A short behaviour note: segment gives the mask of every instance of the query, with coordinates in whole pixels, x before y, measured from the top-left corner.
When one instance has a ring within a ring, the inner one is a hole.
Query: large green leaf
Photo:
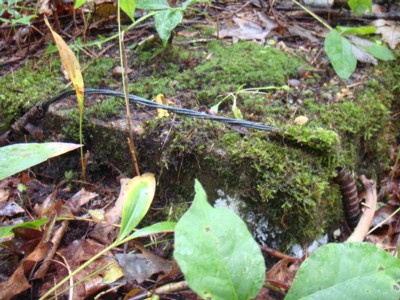
[[[77,9],[78,8],[87,2],[89,0],[76,0],[75,2],[74,9]]]
[[[385,61],[394,60],[395,58],[391,50],[384,45],[380,45],[362,46],[358,46],[360,45],[357,46],[365,50],[370,54],[379,59]]]
[[[349,0],[348,3],[354,15],[361,15],[366,13],[366,11],[370,11],[368,12],[372,13],[372,0]]]
[[[40,219],[30,222],[24,222],[19,224],[2,226],[0,228],[0,242],[6,239],[14,236],[13,229],[18,228],[27,228],[38,229],[38,228],[46,223],[48,219],[44,218],[45,219]]]
[[[175,29],[178,24],[182,21],[183,17],[182,12],[179,10],[164,10],[166,11],[161,11],[154,16],[156,29],[159,35],[162,40],[164,48],[167,44],[168,40],[171,35],[172,30]]]
[[[134,177],[128,184],[126,188],[124,201],[122,213],[121,226],[120,232],[118,238],[119,241],[125,238],[129,233],[135,229],[135,228],[143,218],[147,212],[152,202],[154,197],[156,184],[154,174],[150,173],[147,173],[140,176]]]
[[[170,8],[169,4],[167,0],[136,0],[136,6],[138,9],[155,10],[168,9]]]
[[[81,147],[83,145],[68,143],[27,143],[25,144],[16,144],[3,147],[0,148],[0,180],[43,162],[50,158],[57,156]]]
[[[376,33],[376,27],[372,26],[368,26],[352,27],[337,26],[336,29],[342,34],[346,34],[363,35],[367,35]]]
[[[192,205],[179,221],[175,229],[175,246],[174,257],[182,270],[189,285],[200,297],[208,299],[249,299],[256,296],[264,283],[265,271],[264,260],[259,247],[248,230],[244,222],[233,212],[225,208],[214,208],[208,204],[206,194],[200,183],[196,180],[195,187],[196,195]]]
[[[128,16],[133,22],[134,20],[134,15],[136,7],[136,0],[119,0],[120,2],[120,7]]]
[[[324,43],[324,48],[336,73],[340,78],[345,79],[349,78],[356,68],[357,63],[357,59],[353,53],[351,43],[345,38],[341,36],[337,30],[331,30],[327,36]]]
[[[342,244],[329,244],[318,249],[300,267],[285,300],[312,299],[320,300],[329,299],[383,299],[387,300],[400,298],[400,288],[399,284],[400,276],[400,260],[390,255],[384,251],[369,243],[346,243]]]

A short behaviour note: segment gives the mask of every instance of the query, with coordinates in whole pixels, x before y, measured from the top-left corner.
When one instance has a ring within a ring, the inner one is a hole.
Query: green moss
[[[102,58],[100,59],[94,59],[88,62],[85,70],[83,74],[85,85],[87,87],[99,88],[105,86],[112,88],[117,86],[117,81],[112,75],[112,70],[117,64],[114,59],[108,58]]]
[[[110,120],[116,117],[123,117],[124,113],[124,100],[120,98],[107,98],[99,104],[92,107],[89,107],[87,110],[88,115],[96,117],[102,120]]]
[[[2,112],[0,115],[0,132],[6,130],[10,124],[33,106],[41,102],[45,101],[49,98],[56,95],[56,91],[60,90],[63,85],[61,76],[55,76],[54,73],[59,74],[60,70],[60,61],[56,59],[49,60],[45,58],[38,62],[31,62],[17,71],[0,78],[1,93],[0,94],[0,109]]]
[[[169,49],[161,56],[154,56],[154,52],[144,49],[139,54],[132,68],[154,67],[154,72],[145,75],[141,80],[129,85],[131,91],[150,98],[160,93],[170,97],[181,94],[184,102],[199,104],[210,106],[216,103],[217,96],[230,92],[236,91],[241,87],[262,87],[272,85],[282,86],[289,77],[297,75],[297,68],[302,64],[299,60],[275,49],[258,45],[254,43],[244,42],[229,45],[215,41],[208,44],[203,51],[194,51],[178,46],[174,46]]]

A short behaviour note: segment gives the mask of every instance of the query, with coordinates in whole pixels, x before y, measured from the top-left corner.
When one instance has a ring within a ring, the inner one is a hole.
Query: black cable
[[[277,127],[266,125],[261,124],[245,120],[241,120],[232,118],[226,118],[221,116],[217,116],[200,112],[194,110],[169,106],[157,103],[147,99],[142,98],[138,96],[129,94],[129,100],[134,103],[146,106],[151,108],[162,109],[170,111],[180,115],[188,116],[194,118],[205,119],[209,120],[216,121],[226,124],[267,131],[278,131],[281,130]],[[115,91],[106,89],[96,89],[88,88],[83,92],[87,95],[97,94],[116,97],[121,98],[125,98],[124,94],[120,92]],[[75,94],[75,90],[71,90],[62,93],[51,99],[43,103],[42,106],[46,111],[50,105],[62,99]]]

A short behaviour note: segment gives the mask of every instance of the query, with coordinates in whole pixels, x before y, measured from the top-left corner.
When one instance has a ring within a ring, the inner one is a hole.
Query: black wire
[[[180,115],[188,116],[194,118],[204,119],[221,122],[221,123],[250,128],[267,131],[277,131],[281,129],[273,126],[265,125],[245,120],[241,120],[232,118],[226,118],[221,116],[217,116],[200,112],[194,110],[169,106],[157,103],[147,99],[142,98],[138,96],[129,94],[129,100],[134,103],[146,106],[151,108],[162,109],[170,111]],[[88,88],[84,90],[85,95],[97,94],[116,97],[121,98],[125,98],[124,94],[120,92],[115,91],[106,89],[96,89]],[[43,103],[42,107],[47,110],[50,105],[62,99],[75,94],[75,90],[72,90],[61,93],[55,97]]]

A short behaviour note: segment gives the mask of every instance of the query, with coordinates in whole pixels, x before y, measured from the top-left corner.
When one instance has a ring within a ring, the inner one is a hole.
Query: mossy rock
[[[217,198],[217,189],[239,198],[246,205],[241,212],[244,219],[251,213],[256,220],[253,231],[259,239],[268,244],[278,240],[281,246],[314,239],[341,218],[340,194],[333,181],[336,166],[346,165],[357,172],[363,170],[371,177],[377,178],[388,166],[387,145],[396,138],[398,125],[391,120],[390,112],[395,105],[394,93],[399,75],[397,66],[386,64],[379,66],[385,70],[385,76],[375,76],[360,88],[354,90],[353,96],[336,99],[325,98],[323,94],[335,95],[339,90],[338,86],[325,85],[314,91],[282,88],[289,79],[298,77],[298,68],[304,65],[300,59],[274,49],[247,42],[230,45],[219,42],[213,42],[191,49],[174,45],[163,52],[146,45],[133,53],[130,67],[134,70],[129,87],[131,93],[151,99],[162,92],[174,105],[204,111],[228,96],[220,106],[220,114],[232,117],[233,98],[245,118],[282,128],[273,133],[239,129],[213,122],[173,116],[156,120],[156,111],[144,118],[138,118],[140,107],[133,115],[138,133],[135,139],[141,170],[156,173],[159,185],[156,203],[167,207],[156,217],[162,220],[179,218],[184,209],[193,198],[193,182],[196,177],[203,183],[212,202]],[[117,134],[112,128],[110,118],[117,121],[123,114],[118,100],[111,99],[86,111],[85,141],[91,148],[98,163],[92,165],[93,172],[99,169],[95,165],[111,164],[123,171],[133,175],[124,129],[120,127]],[[86,86],[96,87],[96,82],[111,86],[116,84],[111,77],[111,62],[98,60],[90,71],[100,76]],[[77,113],[67,113],[72,119],[57,124],[62,128],[62,141],[77,141],[78,133]],[[244,88],[278,87],[270,93],[246,93]],[[299,115],[307,116],[310,121],[301,127],[292,122]],[[270,232],[268,238],[257,233],[261,227]],[[10,93],[7,97],[11,104],[19,95]],[[392,86],[390,90],[384,81],[385,77]],[[318,81],[319,74],[315,74],[311,80]],[[29,76],[24,69],[21,76]],[[59,78],[49,73],[48,78]],[[97,122],[98,117],[106,120]],[[19,70],[13,76],[20,76]]]

